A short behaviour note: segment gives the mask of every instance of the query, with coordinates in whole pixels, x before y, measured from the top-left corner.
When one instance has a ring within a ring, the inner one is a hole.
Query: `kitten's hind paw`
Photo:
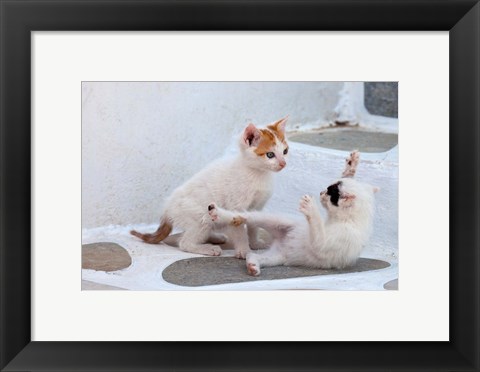
[[[256,276],[260,275],[260,268],[255,263],[247,262],[247,273],[252,276]]]
[[[208,213],[212,221],[217,223],[217,225],[227,225],[238,226],[242,225],[246,222],[245,218],[239,215],[236,215],[231,212],[218,207],[217,207],[215,203],[211,203],[208,207]]]
[[[256,254],[252,253],[248,253],[246,259],[246,263],[247,273],[252,276],[256,276],[260,275],[260,265]]]

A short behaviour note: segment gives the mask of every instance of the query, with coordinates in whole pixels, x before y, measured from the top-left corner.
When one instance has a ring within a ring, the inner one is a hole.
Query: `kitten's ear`
[[[261,136],[261,135],[260,131],[256,128],[254,124],[250,123],[245,129],[243,135],[243,142],[248,146],[253,146],[257,145]]]
[[[287,116],[283,118],[268,126],[268,128],[283,134],[285,133],[285,129],[286,123],[288,120],[289,116],[287,114]]]

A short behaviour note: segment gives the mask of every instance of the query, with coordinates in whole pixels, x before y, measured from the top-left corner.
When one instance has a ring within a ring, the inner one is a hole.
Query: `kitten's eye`
[[[267,157],[271,159],[271,158],[275,157],[275,154],[272,152],[267,152],[266,155]]]
[[[288,152],[288,148],[286,148],[283,152],[283,153],[285,156]]]

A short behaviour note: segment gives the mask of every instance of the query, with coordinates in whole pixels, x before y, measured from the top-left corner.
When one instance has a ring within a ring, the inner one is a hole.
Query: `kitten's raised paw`
[[[345,169],[342,175],[342,177],[352,177],[355,175],[357,166],[358,166],[360,158],[360,154],[359,151],[355,150],[355,151],[351,152],[349,156],[346,160],[346,164]]]
[[[216,221],[218,219],[218,215],[217,210],[215,203],[211,203],[208,207],[208,212],[212,221]]]
[[[300,203],[299,210],[308,218],[311,214],[312,208],[314,208],[313,198],[312,197],[308,195],[305,195],[301,198]]]
[[[355,150],[351,152],[349,158],[351,161],[358,164],[358,162],[360,158],[360,154],[358,150]]]
[[[350,167],[356,168],[358,166],[360,158],[360,154],[359,151],[355,150],[356,151],[351,152],[349,156],[346,160],[347,165]]]

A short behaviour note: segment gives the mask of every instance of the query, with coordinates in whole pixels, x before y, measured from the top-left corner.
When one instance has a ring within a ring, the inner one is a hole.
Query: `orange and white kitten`
[[[285,127],[287,118],[283,118],[261,130],[251,123],[244,129],[239,142],[240,152],[235,158],[226,160],[218,160],[205,168],[175,190],[166,203],[166,207],[162,216],[160,226],[153,234],[143,234],[136,231],[130,233],[148,243],[157,244],[166,238],[175,226],[185,231],[178,244],[182,251],[214,256],[221,255],[222,251],[220,247],[209,242],[221,243],[225,241],[225,237],[212,230],[216,227],[210,218],[205,218],[205,206],[213,201],[220,207],[230,210],[261,210],[273,193],[273,172],[280,172],[286,165],[286,156],[288,152],[288,146],[285,136]],[[257,228],[253,226],[245,230],[225,226],[221,232],[225,233],[233,245],[236,257],[244,259],[251,248],[255,249],[264,248],[264,243],[257,238]]]

